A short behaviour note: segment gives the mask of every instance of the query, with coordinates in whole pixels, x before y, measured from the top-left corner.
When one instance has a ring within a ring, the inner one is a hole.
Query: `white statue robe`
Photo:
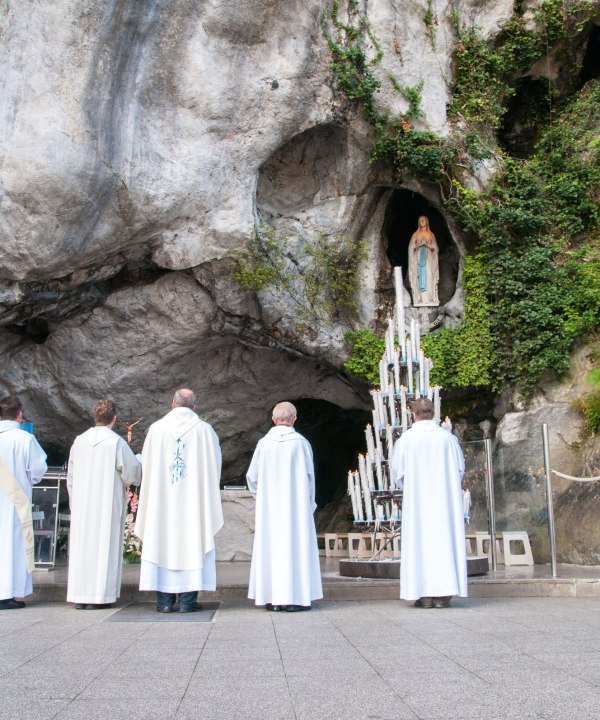
[[[467,579],[465,533],[461,483],[464,470],[464,458],[457,438],[433,420],[420,420],[404,433],[395,444],[392,460],[392,475],[397,487],[404,490],[402,510],[400,596],[407,600],[415,600],[422,597],[467,596]]]
[[[216,589],[215,536],[224,523],[220,495],[221,452],[218,438],[212,427],[197,416],[191,409],[178,407],[150,426],[142,451],[143,482],[141,487],[135,533],[143,540],[139,590],[155,590],[172,593]]]
[[[124,529],[127,508],[125,488],[130,485],[140,485],[141,465],[123,438],[107,426],[95,426],[76,438],[70,452],[67,479],[71,514],[67,601],[84,604],[105,604],[115,602],[120,595]]]
[[[309,442],[291,427],[280,425],[273,428],[258,443],[247,473],[248,490],[256,497],[256,514],[255,531],[248,596],[258,605],[311,605],[311,601],[323,597],[317,540],[314,520],[315,502],[315,481],[312,451]]]
[[[33,593],[32,574],[27,571],[25,543],[21,523],[14,506],[8,499],[4,492],[0,489],[0,599],[21,598]],[[9,420],[0,421],[0,457],[8,470],[15,478],[31,502],[32,486],[40,482],[47,470],[46,455],[33,435],[21,429],[18,422]]]

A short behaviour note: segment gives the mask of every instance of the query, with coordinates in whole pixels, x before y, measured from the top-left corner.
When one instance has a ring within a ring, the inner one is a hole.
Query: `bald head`
[[[292,426],[297,418],[297,412],[295,406],[288,402],[280,402],[274,407],[272,417],[273,423],[276,425],[287,425]]]
[[[196,397],[193,391],[189,389],[184,388],[176,391],[173,398],[172,405],[173,408],[180,407],[185,407],[194,410],[196,406]]]

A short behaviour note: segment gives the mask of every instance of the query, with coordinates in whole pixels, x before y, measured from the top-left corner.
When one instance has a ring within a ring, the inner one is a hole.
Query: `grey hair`
[[[274,421],[285,422],[290,422],[297,417],[297,413],[296,409],[294,405],[288,402],[280,402],[274,407],[272,415]]]
[[[194,409],[196,406],[197,399],[195,394],[191,390],[183,388],[176,391],[174,395],[173,402],[173,407],[186,407],[192,409]]]

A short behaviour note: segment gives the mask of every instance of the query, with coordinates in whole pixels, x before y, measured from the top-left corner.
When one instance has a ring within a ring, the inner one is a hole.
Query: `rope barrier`
[[[559,472],[555,470],[552,470],[552,473],[564,479],[580,482],[589,482],[600,481],[600,476],[593,477],[589,478],[581,478],[568,475]]]

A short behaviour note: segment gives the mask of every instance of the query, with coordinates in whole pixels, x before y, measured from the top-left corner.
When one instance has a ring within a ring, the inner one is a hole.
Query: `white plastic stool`
[[[326,557],[348,557],[348,534],[326,533],[324,534],[325,552]]]
[[[490,534],[483,532],[475,532],[476,554],[478,556],[486,555],[488,557],[488,561],[491,562],[491,551]],[[504,556],[500,542],[502,537],[498,534],[496,536],[496,558],[498,563],[504,563]]]
[[[504,558],[505,565],[509,566],[520,565],[534,565],[534,563],[528,533],[524,531],[511,531],[502,533],[503,542]],[[513,552],[514,545],[522,545],[524,551],[520,552]]]
[[[349,558],[371,558],[373,554],[372,537],[370,533],[348,533],[347,537],[348,543],[347,550]]]

